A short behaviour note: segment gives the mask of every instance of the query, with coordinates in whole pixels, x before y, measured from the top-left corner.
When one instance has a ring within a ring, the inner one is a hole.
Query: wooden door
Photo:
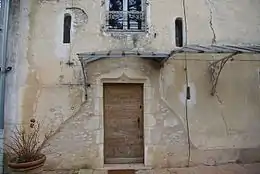
[[[143,84],[104,84],[104,146],[105,164],[114,163],[120,164],[127,163],[143,163],[144,150],[143,133]]]

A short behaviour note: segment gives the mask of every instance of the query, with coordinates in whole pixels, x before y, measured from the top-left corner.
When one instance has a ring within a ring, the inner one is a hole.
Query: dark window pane
[[[175,38],[176,46],[181,47],[183,46],[183,25],[182,18],[177,18],[175,21]]]
[[[141,0],[128,0],[128,11],[142,11],[141,4]]]
[[[109,28],[112,29],[123,29],[123,0],[110,0],[109,9],[110,13],[109,11],[108,21],[109,19]]]
[[[109,28],[112,29],[123,29],[123,12],[122,12],[113,11],[109,12],[108,18],[109,22]]]
[[[128,0],[128,29],[136,29],[140,30],[142,26],[140,25],[142,25],[142,21],[143,17],[142,13],[139,13],[142,11],[141,0]]]
[[[109,9],[109,11],[123,11],[123,0],[110,0]]]
[[[71,15],[67,14],[64,16],[64,24],[63,39],[63,43],[70,43],[70,37],[71,23]]]

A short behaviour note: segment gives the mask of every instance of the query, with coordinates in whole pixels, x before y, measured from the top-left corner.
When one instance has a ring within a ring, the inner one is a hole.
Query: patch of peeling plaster
[[[179,113],[178,115],[167,101],[164,96],[165,96],[165,93],[163,87],[163,83],[165,83],[165,77],[163,76],[162,69],[160,70],[159,81],[159,87],[160,99],[167,107],[174,115],[178,116],[178,117],[183,124],[184,126],[185,122],[186,121],[182,118],[184,117],[179,116]]]

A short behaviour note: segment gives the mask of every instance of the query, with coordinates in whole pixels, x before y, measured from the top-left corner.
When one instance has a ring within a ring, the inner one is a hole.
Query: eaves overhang
[[[174,54],[187,53],[209,53],[213,54],[226,53],[239,53],[259,54],[260,52],[260,45],[258,44],[252,44],[248,45],[206,45],[208,46],[202,45],[189,45],[182,47],[178,48],[174,48],[173,50],[169,52],[148,51],[144,51],[122,50],[114,50],[98,51],[94,52],[78,53],[77,55],[81,62],[83,62],[88,63],[107,58],[116,58],[131,57],[135,57],[152,60],[157,62],[159,63],[163,63],[173,56]]]
[[[106,51],[99,51],[95,52],[79,53],[77,54],[79,59],[84,62],[87,63],[93,62],[99,60],[109,58],[117,58],[130,57],[134,57],[152,60],[157,62],[160,63],[169,58],[170,54],[171,53],[161,52],[153,52],[135,51],[115,51],[110,50]]]

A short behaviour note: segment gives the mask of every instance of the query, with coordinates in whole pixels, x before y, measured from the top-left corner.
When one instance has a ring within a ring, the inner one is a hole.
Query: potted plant
[[[46,160],[46,155],[43,154],[42,150],[46,147],[47,143],[46,143],[49,137],[46,133],[42,141],[40,141],[40,124],[37,122],[36,124],[34,119],[31,119],[30,127],[27,131],[24,127],[16,127],[14,131],[12,131],[13,134],[8,138],[5,144],[5,151],[7,155],[8,162],[8,166],[12,174],[20,174],[18,173],[25,174],[38,174],[42,172],[43,170],[43,166]]]

